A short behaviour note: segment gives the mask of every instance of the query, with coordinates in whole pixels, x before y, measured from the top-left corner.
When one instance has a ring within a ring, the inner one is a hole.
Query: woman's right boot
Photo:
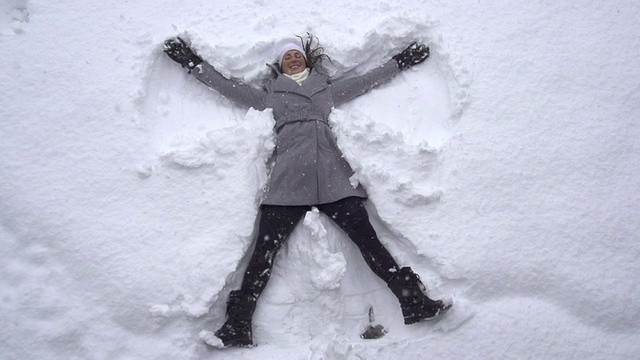
[[[422,320],[434,319],[451,307],[451,304],[446,303],[441,300],[431,300],[424,292],[425,288],[417,274],[414,273],[410,267],[404,267],[395,273],[387,285],[398,299],[402,310],[405,325],[412,324]]]
[[[252,317],[256,307],[257,298],[251,294],[245,293],[240,290],[236,290],[230,292],[226,310],[227,318],[224,324],[219,330],[215,332],[215,336],[222,341],[224,347],[234,346],[241,347],[249,347],[253,346],[252,335]]]

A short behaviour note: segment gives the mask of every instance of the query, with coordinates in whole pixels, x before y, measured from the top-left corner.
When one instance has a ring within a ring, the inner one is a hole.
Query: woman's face
[[[289,50],[284,56],[282,60],[282,70],[285,74],[292,75],[302,72],[306,69],[306,61],[303,55],[300,51],[296,50]]]

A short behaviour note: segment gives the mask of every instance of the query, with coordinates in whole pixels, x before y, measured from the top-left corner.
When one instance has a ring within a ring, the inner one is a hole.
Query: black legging
[[[304,214],[311,209],[311,206],[280,206],[262,205],[261,210],[262,214],[259,225],[254,251],[245,273],[241,288],[243,292],[252,294],[257,297],[262,293],[271,275],[274,259],[277,253]],[[377,276],[388,283],[392,275],[399,270],[397,263],[379,240],[374,229],[368,219],[368,214],[361,198],[349,197],[330,204],[315,205],[319,210],[331,218],[338,226],[342,228],[357,246],[362,254],[366,263]]]

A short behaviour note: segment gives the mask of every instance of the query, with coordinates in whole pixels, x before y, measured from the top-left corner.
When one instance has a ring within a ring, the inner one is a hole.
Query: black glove
[[[173,60],[182,65],[183,67],[188,69],[189,73],[198,65],[203,62],[202,58],[195,54],[185,42],[179,37],[167,39],[164,43],[164,52]]]
[[[423,44],[413,43],[408,47],[400,53],[392,57],[392,58],[396,60],[400,69],[403,70],[417,64],[421,63],[429,57],[430,53],[429,47]]]

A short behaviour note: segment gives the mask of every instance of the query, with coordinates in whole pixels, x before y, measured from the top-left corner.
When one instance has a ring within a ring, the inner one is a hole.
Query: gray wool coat
[[[400,71],[395,60],[391,60],[383,65],[361,76],[333,81],[316,67],[311,72],[308,78],[300,85],[289,77],[281,75],[266,84],[262,90],[226,78],[205,61],[191,72],[197,79],[239,105],[253,108],[257,110],[272,109],[275,120],[276,146],[273,158],[274,162],[264,194],[262,205],[313,205],[330,203],[352,196],[366,198],[367,194],[361,185],[353,186],[350,181],[353,171],[338,147],[328,121],[332,108],[360,96],[379,84],[397,75]]]

